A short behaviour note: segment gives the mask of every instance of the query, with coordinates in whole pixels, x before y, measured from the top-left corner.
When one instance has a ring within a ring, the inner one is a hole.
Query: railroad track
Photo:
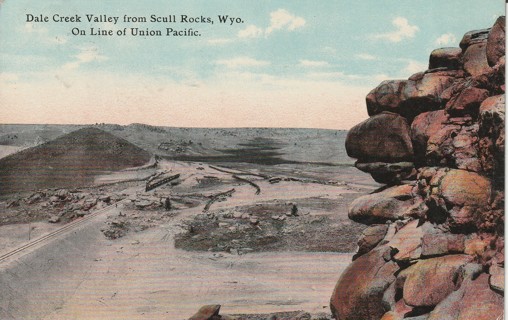
[[[38,238],[31,241],[15,249],[0,256],[0,263],[17,254],[27,250],[40,244],[53,239],[60,235],[75,229],[89,221],[95,217],[109,210],[119,204],[128,201],[128,199],[124,199],[109,206],[98,210],[83,217],[68,223],[62,227]]]

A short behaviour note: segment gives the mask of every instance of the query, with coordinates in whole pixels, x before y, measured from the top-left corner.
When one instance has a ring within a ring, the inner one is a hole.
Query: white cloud
[[[356,57],[362,60],[378,60],[378,57],[375,56],[370,54],[364,53],[360,53],[362,54],[357,54]]]
[[[270,35],[273,31],[278,30],[294,31],[296,29],[303,27],[306,23],[305,19],[301,17],[296,16],[284,9],[279,9],[270,13],[270,25],[266,28],[260,27],[252,24],[243,29],[238,31],[236,39],[248,39],[259,38],[264,35],[266,36]],[[235,41],[235,39],[212,39],[208,41],[208,44],[213,45],[219,45],[229,43]]]
[[[307,60],[304,59],[299,61],[300,65],[306,67],[321,67],[328,66],[329,64],[329,63],[325,61],[321,61]]]
[[[98,48],[94,47],[85,47],[81,49],[81,50],[78,54],[74,56],[76,60],[65,64],[62,69],[69,70],[76,69],[82,65],[87,63],[94,62],[98,62],[103,61],[108,59],[108,57],[102,55],[98,52]]]
[[[427,63],[423,63],[415,60],[408,60],[406,65],[401,71],[404,76],[409,76],[413,74],[427,70],[428,66],[428,64]]]
[[[378,39],[383,39],[387,40],[391,42],[399,42],[406,38],[413,38],[418,30],[419,32],[419,27],[415,25],[411,25],[407,19],[403,17],[397,17],[392,20],[392,25],[396,27],[396,30],[391,32],[373,35],[373,38]]]
[[[263,35],[263,29],[258,27],[254,25],[249,25],[244,29],[239,31],[237,35],[238,35],[239,38],[257,38]]]
[[[435,44],[436,45],[440,46],[456,44],[457,43],[457,39],[455,35],[451,33],[442,34],[442,35],[436,39]]]
[[[270,64],[270,62],[261,60],[257,60],[249,57],[237,57],[230,59],[218,60],[217,59],[216,64],[223,65],[229,68],[248,67],[265,66]]]
[[[270,25],[265,29],[258,27],[254,25],[250,25],[244,29],[238,32],[238,38],[256,38],[260,37],[264,34],[267,36],[276,30],[282,30],[293,31],[304,26],[306,22],[304,18],[296,16],[284,9],[279,9],[270,13]]]
[[[296,16],[290,13],[284,9],[279,9],[271,13],[270,12],[271,21],[270,19],[271,25],[264,31],[267,35],[271,33],[276,30],[282,30],[284,29],[290,31],[303,27],[306,23],[305,19],[301,17]]]

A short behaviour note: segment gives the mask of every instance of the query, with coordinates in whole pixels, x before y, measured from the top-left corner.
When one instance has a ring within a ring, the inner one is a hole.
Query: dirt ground
[[[108,210],[101,219],[85,229],[80,257],[87,257],[84,263],[67,268],[58,265],[57,258],[49,260],[28,253],[22,260],[22,265],[37,265],[48,272],[60,290],[72,293],[51,302],[55,289],[51,281],[39,288],[27,289],[34,282],[17,282],[19,296],[37,294],[48,307],[42,318],[51,319],[186,319],[205,304],[222,304],[221,314],[257,314],[258,320],[271,313],[304,310],[313,314],[327,313],[329,296],[341,272],[350,262],[357,237],[364,227],[347,220],[347,206],[352,199],[376,189],[377,185],[350,167],[332,166],[309,166],[294,164],[281,164],[274,166],[227,164],[217,165],[163,160],[154,173],[170,175],[180,174],[179,178],[151,191],[145,192],[144,173],[118,172],[101,176],[97,183],[109,183],[93,189],[75,191],[80,194],[85,193],[91,195],[80,200],[99,199],[96,205],[110,197]],[[20,223],[0,226],[0,233],[7,242],[0,242],[1,253],[27,242],[27,229],[35,237],[65,225],[65,219],[53,224],[46,223],[48,216],[43,214],[46,197],[31,204],[26,198],[19,198],[17,206],[8,209],[28,212]],[[54,240],[58,245],[48,244],[44,250],[65,258],[67,241]],[[75,200],[72,195],[59,200],[64,208]],[[15,260],[2,268],[20,267]],[[31,315],[28,307],[15,312]],[[115,207],[112,198],[123,203]],[[4,290],[0,294],[15,299]],[[65,278],[81,280],[63,282]],[[6,208],[9,200],[0,204]],[[101,236],[91,237],[95,231]],[[168,209],[166,199],[171,203]]]

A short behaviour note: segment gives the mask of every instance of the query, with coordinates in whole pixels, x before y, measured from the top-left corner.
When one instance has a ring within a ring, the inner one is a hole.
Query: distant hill
[[[161,126],[154,126],[137,123],[128,125],[106,124],[97,124],[93,126],[122,138],[139,147],[149,152],[169,159],[208,162],[250,162],[270,164],[285,163],[323,163],[335,165],[353,165],[354,160],[348,157],[344,147],[347,131],[341,130],[298,128],[185,128]],[[0,124],[0,151],[3,146],[16,146],[23,147],[32,146],[49,141],[83,127],[82,125],[62,125],[46,124],[42,125],[28,124]]]
[[[44,188],[69,187],[77,187],[90,184],[93,180],[93,176],[101,172],[119,170],[130,167],[142,165],[149,161],[151,154],[127,141],[112,134],[93,127],[86,127],[62,136],[53,140],[0,159],[0,194],[6,194]]]

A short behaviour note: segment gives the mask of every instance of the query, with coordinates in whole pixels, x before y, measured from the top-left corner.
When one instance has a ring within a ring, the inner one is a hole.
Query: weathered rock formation
[[[384,81],[367,95],[366,102],[370,118],[352,128],[345,143],[348,155],[357,159],[356,168],[371,174],[376,181],[387,184],[382,190],[356,199],[350,206],[349,219],[368,225],[358,242],[358,250],[351,264],[340,277],[331,298],[331,307],[334,317],[341,320],[398,319],[500,319],[503,313],[504,279],[504,214],[505,28],[504,17],[500,17],[490,29],[472,31],[465,34],[458,48],[441,48],[431,52],[428,70],[416,74],[405,80]]]

